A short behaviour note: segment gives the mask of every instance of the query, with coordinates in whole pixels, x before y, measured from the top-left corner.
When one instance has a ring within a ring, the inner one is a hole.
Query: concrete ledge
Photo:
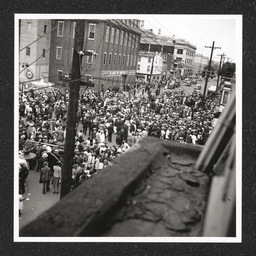
[[[184,152],[190,155],[196,160],[201,151],[201,147],[193,145],[160,140],[152,137],[147,137],[134,146],[131,150],[114,161],[114,165],[106,168],[92,178],[85,182],[55,205],[26,226],[20,232],[20,237],[62,237],[85,236],[99,236],[104,233],[107,226],[109,226],[116,211],[125,204],[126,200],[134,191],[145,175],[159,153],[164,152],[168,153],[175,151],[176,155],[180,155],[181,159]]]

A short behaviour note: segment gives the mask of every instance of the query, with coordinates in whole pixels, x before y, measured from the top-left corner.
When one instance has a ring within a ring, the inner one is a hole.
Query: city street
[[[60,198],[60,194],[53,194],[53,189],[51,184],[50,188],[51,190],[45,194],[42,194],[42,184],[39,183],[39,179],[40,175],[39,172],[33,171],[34,170],[30,171],[26,181],[25,192],[22,196],[30,200],[25,200],[23,201],[24,207],[22,214],[19,219],[19,230],[31,221],[35,219],[42,213],[48,209],[53,205],[58,202]]]
[[[184,91],[186,95],[191,94],[194,90],[194,88],[196,84],[192,84],[191,86],[186,86],[182,83],[181,82],[181,86],[176,89],[180,90],[184,90]],[[209,87],[214,85],[215,87],[217,83],[217,78],[209,78],[208,80],[206,94],[207,96],[207,91]],[[203,95],[205,83],[205,79],[203,78],[202,77],[202,81],[197,81],[197,84],[200,85],[201,85],[201,90],[200,90]]]

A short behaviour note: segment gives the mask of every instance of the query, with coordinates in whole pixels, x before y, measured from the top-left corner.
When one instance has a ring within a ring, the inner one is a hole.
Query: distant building
[[[175,62],[175,69],[180,71],[180,75],[184,77],[186,77],[192,75],[193,75],[193,71],[194,59],[196,50],[196,46],[193,45],[189,42],[183,39],[176,39],[175,42],[174,58]]]
[[[136,75],[137,81],[146,81],[161,80],[163,67],[163,59],[161,55],[161,53],[146,52],[140,51],[139,53],[137,69]]]
[[[161,31],[159,30],[157,35],[153,33],[153,29],[144,29],[142,25],[141,31],[142,31],[140,46],[140,52],[139,54],[141,58],[147,58],[151,56],[157,56],[155,60],[161,62],[161,68],[158,62],[153,64],[156,69],[152,71],[155,72],[155,77],[159,77],[158,73],[160,72],[162,77],[170,75],[170,71],[174,68],[174,60],[173,56],[174,50],[174,42],[172,38],[161,35]],[[144,64],[143,60],[141,63],[138,62],[137,76],[136,74],[137,79],[144,73],[143,79],[147,80],[151,78],[150,77],[146,71],[144,71],[148,69],[148,65],[140,66]],[[146,52],[148,52],[149,56],[145,55]],[[143,21],[141,23],[143,26]],[[151,77],[153,79],[154,75]]]
[[[196,74],[201,74],[201,72],[205,69],[203,68],[209,64],[209,57],[206,57],[202,55],[204,54],[200,54],[196,53],[194,58],[193,73]]]
[[[44,81],[47,82],[49,75],[49,57],[50,55],[51,21],[46,19],[45,20],[31,19],[21,19],[19,25],[19,62],[19,69],[20,74],[19,76],[20,82],[28,81],[45,78]]]
[[[81,74],[83,78],[88,76],[92,77],[95,89],[100,91],[115,86],[120,87],[120,89],[124,89],[126,85],[131,84],[135,82],[135,77],[139,47],[140,37],[141,33],[138,29],[139,24],[139,20],[101,20],[93,19],[91,20],[84,20],[85,26],[84,50],[96,52],[98,56],[84,56],[81,65]],[[62,83],[61,76],[65,73],[71,73],[72,58],[73,54],[74,36],[76,21],[52,20],[52,27],[57,27],[57,29],[52,31],[51,45],[53,52],[51,55],[50,64],[50,75],[53,82]]]

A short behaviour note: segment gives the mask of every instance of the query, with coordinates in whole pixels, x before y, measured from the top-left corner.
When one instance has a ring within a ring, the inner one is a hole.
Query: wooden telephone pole
[[[214,47],[215,42],[214,40],[212,46],[204,46],[207,48],[211,48],[211,53],[209,63],[206,77],[204,91],[203,96],[203,100],[204,102],[206,91],[207,85],[210,74],[209,75],[210,71],[212,58],[213,50],[216,49],[221,49],[221,47]]]
[[[85,22],[82,20],[78,20],[76,24],[75,33],[74,46],[72,66],[71,75],[71,81],[69,84],[69,101],[68,106],[67,119],[66,138],[64,152],[64,160],[62,170],[62,177],[61,192],[60,197],[61,199],[70,192],[70,187],[72,183],[72,167],[74,154],[75,144],[76,129],[77,115],[79,95],[81,74],[80,70],[81,58],[79,52],[83,50],[84,44],[84,40]]]
[[[218,75],[216,89],[216,93],[218,90],[219,84],[219,80],[220,74],[222,63],[222,57],[224,60],[225,57],[223,56],[226,56],[224,53],[220,55],[216,55],[219,56],[221,56],[219,66]]]

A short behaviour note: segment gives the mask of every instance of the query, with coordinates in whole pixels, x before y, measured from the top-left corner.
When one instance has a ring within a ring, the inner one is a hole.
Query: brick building
[[[84,56],[81,65],[81,77],[92,77],[95,90],[105,90],[110,87],[117,86],[121,89],[124,89],[127,84],[131,84],[135,82],[135,77],[140,37],[140,32],[137,28],[139,24],[139,20],[102,20],[93,19],[89,20],[84,20],[85,26],[84,50],[89,51],[93,51],[97,53],[97,57],[91,56]],[[52,31],[51,44],[51,48],[52,52],[50,60],[50,73],[51,81],[57,83],[62,83],[60,77],[65,73],[71,73],[72,57],[74,41],[74,35],[76,20],[70,20],[66,21],[60,20],[52,20],[52,27],[58,26],[56,27],[58,28]]]

